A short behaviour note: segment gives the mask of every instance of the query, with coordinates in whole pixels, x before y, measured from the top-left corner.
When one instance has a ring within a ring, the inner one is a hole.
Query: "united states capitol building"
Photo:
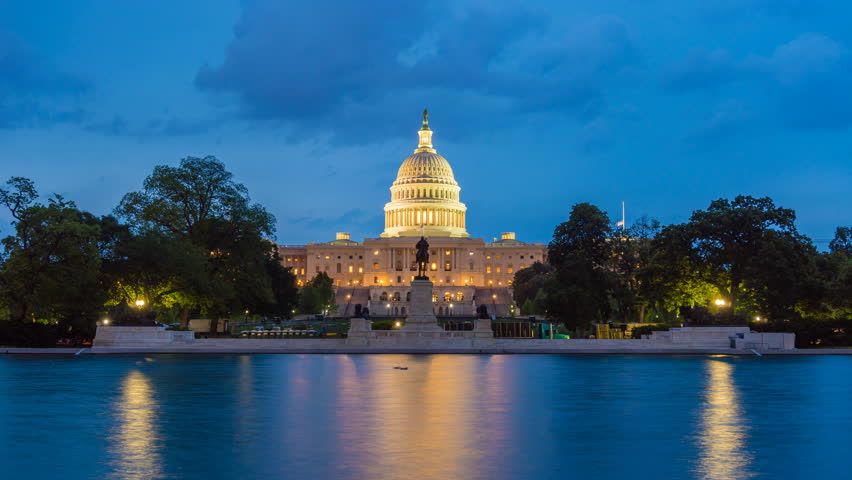
[[[471,316],[478,305],[486,304],[489,312],[501,315],[518,313],[512,302],[512,283],[515,272],[545,259],[547,247],[540,243],[528,243],[517,240],[513,232],[502,232],[499,239],[487,244],[482,238],[471,238],[466,229],[467,207],[460,200],[460,187],[447,160],[438,154],[432,143],[433,133],[428,124],[428,114],[424,112],[423,124],[418,133],[420,145],[401,164],[396,179],[390,187],[391,198],[384,208],[385,228],[378,238],[367,238],[360,242],[352,240],[347,232],[337,233],[335,240],[304,245],[283,245],[279,247],[283,263],[297,275],[297,284],[303,285],[319,272],[326,272],[335,282],[339,315],[351,315],[356,304],[369,307],[373,316],[393,315],[404,316],[409,311],[410,284],[417,272],[414,246],[422,234],[430,244],[429,277],[434,284],[432,297],[435,316]]]

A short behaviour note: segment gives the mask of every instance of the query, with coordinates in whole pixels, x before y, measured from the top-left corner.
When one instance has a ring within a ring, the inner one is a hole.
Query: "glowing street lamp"
[[[717,299],[714,301],[715,305],[722,307],[721,306],[726,306],[726,301],[723,299]]]
[[[145,305],[145,301],[141,299],[137,300],[136,299],[135,304],[136,306],[141,308],[142,307]]]

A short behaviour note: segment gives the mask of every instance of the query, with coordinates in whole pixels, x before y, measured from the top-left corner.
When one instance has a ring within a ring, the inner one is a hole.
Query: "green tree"
[[[204,267],[195,274],[185,271],[180,285],[186,304],[182,306],[181,320],[185,323],[192,307],[211,317],[211,328],[215,330],[218,319],[243,310],[276,302],[267,262],[276,256],[274,244],[263,237],[274,234],[274,218],[260,205],[251,203],[246,187],[234,181],[233,176],[218,159],[209,156],[204,158],[190,157],[182,159],[178,167],[157,166],[144,183],[142,191],[127,193],[115,212],[128,222],[136,232],[153,231],[180,241],[187,242],[195,248],[186,250],[195,257],[191,263],[200,262],[200,256],[204,257]]]
[[[575,330],[585,330],[593,321],[606,321],[611,310],[609,296],[613,283],[612,274],[609,263],[612,255],[611,238],[612,229],[607,215],[595,206],[587,203],[579,203],[572,208],[568,221],[562,223],[555,228],[554,236],[548,247],[548,261],[555,269],[544,284],[544,298],[546,314],[551,318],[559,320]]]
[[[116,225],[112,233],[111,248],[102,253],[103,265],[103,282],[110,295],[110,304],[116,304],[123,301],[133,306],[137,300],[144,300],[150,309],[169,310],[192,303],[198,292],[196,287],[205,285],[208,265],[207,252],[185,240],[153,230],[134,233],[125,225]]]
[[[641,286],[642,294],[652,308],[666,312],[675,312],[681,307],[693,307],[697,304],[706,305],[719,295],[718,290],[705,279],[704,265],[697,263],[691,257],[692,236],[687,225],[681,224],[665,226],[651,243],[651,255],[646,266],[638,272],[638,280]]]
[[[91,334],[96,319],[102,310],[105,293],[101,287],[99,245],[101,238],[101,220],[76,208],[75,204],[57,195],[50,199],[46,205],[35,203],[37,193],[31,181],[16,176],[7,182],[9,189],[0,189],[0,202],[13,214],[15,234],[2,239],[4,260],[0,268],[0,294],[3,298],[10,318],[19,322],[37,321],[59,325],[61,334],[83,336]]]
[[[842,253],[848,256],[852,256],[852,227],[837,227],[835,236],[829,244],[829,250],[833,253]]]
[[[279,256],[277,246],[275,246],[275,255],[267,259],[265,263],[267,274],[270,279],[273,297],[273,301],[261,304],[255,307],[255,312],[276,317],[290,318],[299,304],[299,290],[296,284],[296,276],[290,267],[284,267]]]
[[[818,276],[824,289],[819,302],[811,305],[808,314],[813,317],[825,319],[831,319],[852,318],[852,229],[845,227],[838,227],[834,238],[829,245],[830,252],[821,254],[817,260]]]
[[[522,311],[526,313],[530,312],[527,307],[527,303],[532,306],[536,296],[543,287],[548,277],[552,273],[553,269],[550,265],[539,262],[535,262],[527,268],[520,269],[515,273],[512,284],[513,286],[513,298],[515,303],[522,306]]]
[[[661,225],[657,220],[642,216],[628,228],[614,232],[610,241],[612,250],[611,263],[611,268],[615,275],[615,285],[611,297],[614,310],[626,323],[634,313],[639,322],[643,322],[650,300],[651,293],[641,279],[644,272],[649,268],[654,254],[653,241],[661,230]]]
[[[694,287],[703,283],[711,285],[730,305],[729,312],[736,313],[741,300],[773,317],[789,315],[813,287],[815,250],[808,239],[797,232],[795,225],[795,214],[792,210],[779,207],[768,197],[760,198],[739,195],[732,201],[721,199],[712,202],[707,210],[699,210],[693,213],[688,223],[665,228],[656,247],[665,251],[658,259],[663,267],[664,284],[676,283]]]
[[[333,280],[324,272],[320,272],[302,288],[300,298],[300,311],[304,314],[313,314],[327,312],[331,313],[336,311],[335,294],[333,284]]]

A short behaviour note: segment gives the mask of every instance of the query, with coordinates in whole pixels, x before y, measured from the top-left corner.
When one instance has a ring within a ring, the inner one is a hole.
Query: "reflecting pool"
[[[702,357],[447,355],[273,355],[191,356],[169,355],[95,357],[97,356],[0,356],[0,470],[5,478],[56,479],[338,479],[422,479],[707,478],[714,479],[847,477],[852,446],[852,357]]]

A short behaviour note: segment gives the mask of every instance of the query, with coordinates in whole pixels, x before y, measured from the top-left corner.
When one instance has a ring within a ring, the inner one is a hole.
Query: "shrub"
[[[54,325],[47,325],[40,323],[25,323],[13,321],[0,321],[0,345],[16,347],[25,347],[36,348],[51,347],[55,346],[59,338],[60,330],[58,326]]]
[[[671,328],[669,326],[662,324],[650,324],[631,328],[631,338],[636,339],[640,339],[641,335],[645,335],[650,334],[654,331],[667,331]]]

